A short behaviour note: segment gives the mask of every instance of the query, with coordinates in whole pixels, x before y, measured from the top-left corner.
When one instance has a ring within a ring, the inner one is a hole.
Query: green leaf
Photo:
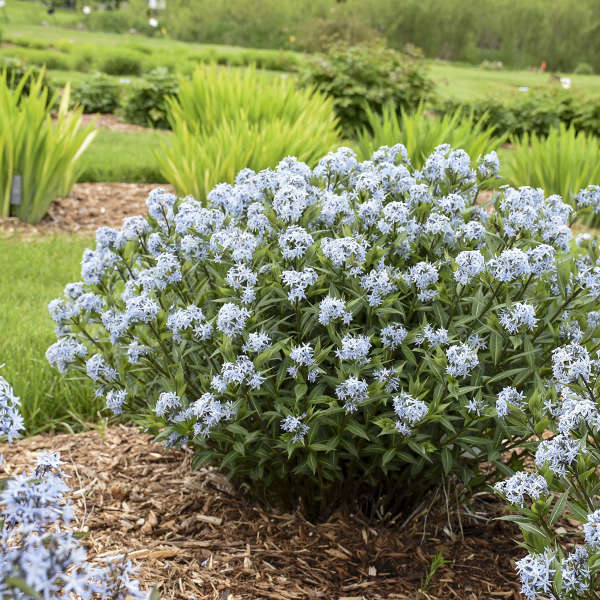
[[[549,521],[549,525],[552,526],[563,514],[568,501],[569,496],[569,492],[568,490],[563,493],[555,504],[550,516]]]
[[[370,440],[370,438],[366,432],[364,426],[363,426],[355,421],[351,421],[346,425],[345,429],[351,433],[362,438],[366,440]]]
[[[32,598],[41,599],[42,595],[26,584],[22,579],[16,577],[8,576],[4,582],[4,585],[8,588],[16,588],[25,594],[26,594]]]
[[[395,458],[396,454],[396,449],[394,448],[390,448],[382,455],[381,462],[382,466],[384,467],[391,461]]]
[[[295,397],[297,402],[303,398],[306,394],[308,387],[305,383],[299,383],[294,386]]]
[[[317,461],[316,454],[312,452],[309,451],[308,455],[307,456],[306,463],[313,474],[315,474],[317,470]]]
[[[160,600],[160,594],[157,588],[152,588],[151,595],[150,593],[149,600]]]
[[[446,447],[442,448],[441,456],[443,469],[445,474],[448,475],[452,468],[453,461],[452,456],[450,450]]]
[[[490,335],[490,350],[494,364],[498,364],[498,362],[501,356],[503,348],[503,338],[500,334],[493,330]]]

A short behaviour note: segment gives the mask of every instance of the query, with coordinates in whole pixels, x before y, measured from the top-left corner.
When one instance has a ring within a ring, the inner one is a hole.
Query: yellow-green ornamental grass
[[[284,156],[295,156],[312,166],[320,157],[340,144],[332,100],[310,89],[298,89],[291,79],[266,77],[252,68],[244,70],[220,69],[213,65],[206,68],[198,68],[189,80],[181,80],[178,98],[170,99],[170,121],[174,134],[170,144],[163,144],[162,152],[157,154],[163,175],[182,194],[190,194],[201,200],[219,182],[232,182],[238,172],[247,167],[257,170],[275,166]]]
[[[600,146],[597,138],[582,132],[577,133],[574,129],[562,125],[558,128],[552,128],[547,138],[525,134],[520,140],[515,141],[514,150],[508,154],[503,173],[511,185],[526,185],[543,188],[547,194],[560,194],[565,202],[572,202],[576,194],[588,185],[600,183]],[[593,223],[598,224],[597,218]]]
[[[464,149],[471,157],[478,157],[498,149],[507,137],[499,134],[494,128],[485,128],[482,121],[474,126],[471,117],[462,115],[460,111],[438,118],[428,113],[422,104],[416,111],[411,113],[405,112],[399,113],[393,105],[387,105],[381,115],[366,107],[368,127],[359,132],[356,147],[359,158],[366,161],[376,149],[384,145],[392,146],[400,142],[405,146],[415,167],[420,168],[426,159],[438,145],[449,143],[452,147]]]
[[[29,96],[23,93],[26,82],[32,77],[31,73],[25,76],[13,90],[5,70],[0,75],[0,217],[15,216],[33,225],[42,219],[54,198],[68,194],[77,177],[82,164],[80,158],[95,136],[94,126],[81,127],[81,109],[68,110],[71,86],[67,85],[62,95],[54,122],[50,113],[57,100],[55,95],[49,98],[48,88],[43,85],[42,74],[31,82]],[[20,204],[11,204],[11,190],[16,174],[22,177]]]

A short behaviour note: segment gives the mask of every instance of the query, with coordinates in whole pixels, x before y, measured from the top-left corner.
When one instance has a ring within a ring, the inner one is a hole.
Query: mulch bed
[[[492,520],[503,508],[492,496],[477,496],[473,512],[461,514],[461,528],[442,517],[444,500],[432,501],[415,515],[390,515],[378,522],[343,512],[335,512],[326,522],[317,524],[307,521],[302,515],[269,510],[250,503],[215,470],[209,467],[192,472],[190,451],[165,449],[139,430],[122,426],[77,434],[39,435],[0,447],[5,459],[2,469],[7,476],[31,467],[39,450],[58,450],[66,464],[76,515],[74,528],[90,532],[86,538],[91,558],[126,552],[139,567],[139,578],[146,586],[158,585],[162,598],[187,600],[298,599],[368,600],[425,598],[432,600],[520,599],[512,558],[523,555],[514,542],[519,531],[504,521]],[[441,551],[448,563],[437,571],[425,596],[417,593],[436,551]]]
[[[126,122],[116,115],[112,114],[92,113],[94,114],[82,114],[82,126],[86,126],[94,121],[96,128],[102,128],[114,131],[127,132],[148,131],[152,131],[152,129],[138,125]]]
[[[77,183],[73,187],[69,197],[56,199],[51,205],[48,213],[40,223],[34,226],[22,222],[15,218],[0,218],[0,233],[9,234],[29,234],[74,233],[93,233],[101,226],[121,226],[125,217],[146,214],[146,199],[151,190],[160,187],[168,191],[173,191],[172,187],[167,184],[115,183]]]

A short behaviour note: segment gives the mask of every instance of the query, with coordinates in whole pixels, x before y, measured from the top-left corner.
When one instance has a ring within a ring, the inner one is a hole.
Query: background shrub
[[[529,92],[518,94],[509,99],[489,98],[468,102],[453,100],[445,100],[435,110],[440,114],[452,114],[461,109],[465,117],[470,116],[474,125],[480,123],[488,127],[495,126],[497,133],[520,137],[526,133],[547,136],[552,129],[557,127],[562,123],[568,127],[572,125],[577,129],[600,135],[600,102],[596,99],[556,87],[532,88]]]
[[[336,120],[332,101],[308,88],[300,90],[288,79],[267,77],[253,69],[239,70],[220,69],[214,65],[207,68],[198,68],[190,80],[180,80],[179,96],[168,100],[170,109],[169,119],[174,133],[171,143],[163,145],[163,150],[158,156],[163,175],[181,193],[193,193],[198,198],[204,198],[213,186],[220,181],[232,181],[238,171],[246,167],[260,169],[274,166],[285,156],[295,154],[311,164],[339,142]]]
[[[49,205],[55,197],[67,194],[75,181],[81,166],[80,157],[95,135],[93,125],[81,128],[81,109],[68,110],[70,99],[70,89],[68,85],[63,93],[54,124],[48,107],[54,105],[56,98],[48,99],[48,89],[43,86],[43,79],[39,77],[30,83],[28,96],[24,95],[23,90],[31,74],[26,75],[13,91],[7,83],[7,72],[0,74],[0,216],[16,216],[25,221],[34,224],[40,221],[46,213]],[[21,205],[11,205],[11,192],[14,175],[22,178]]]
[[[338,45],[331,48],[327,55],[318,57],[309,62],[302,80],[304,85],[313,86],[324,94],[333,98],[336,111],[345,134],[350,135],[368,124],[365,106],[380,114],[386,104],[392,104],[398,110],[415,108],[426,99],[433,88],[433,84],[427,75],[425,66],[418,57],[402,54],[379,45],[364,45],[360,46]]]
[[[210,0],[197,0],[191,5],[185,0],[172,0],[167,11],[159,19],[173,38],[189,41],[263,48],[319,50],[338,33],[349,43],[372,40],[374,32],[385,39],[388,46],[399,49],[410,43],[422,48],[427,57],[463,61],[478,65],[484,61],[502,61],[507,67],[522,68],[539,65],[545,59],[550,70],[572,72],[580,62],[588,62],[596,72],[600,71],[600,44],[595,26],[597,19],[597,0],[557,0],[550,4],[545,0],[523,0],[517,4],[504,0],[489,0],[483,12],[479,0],[405,0],[400,11],[396,0],[347,0],[341,3],[334,0],[265,0],[251,5],[244,0],[223,0],[216,4]],[[141,33],[153,33],[146,20],[146,4],[138,0],[132,0],[118,11],[96,11],[84,21],[89,28],[123,33],[132,27]]]
[[[131,52],[118,51],[107,54],[100,63],[99,67],[102,72],[111,75],[140,75],[142,71],[142,61],[141,57]]]
[[[35,65],[39,67],[45,67],[49,69],[69,70],[72,66],[72,57],[66,54],[54,51],[31,49],[18,49],[10,48],[1,52],[5,56],[9,56],[18,55],[19,59],[31,65]]]
[[[570,213],[561,200],[530,188],[502,190],[491,206],[477,204],[477,182],[494,176],[499,165],[494,154],[483,157],[475,168],[465,153],[441,145],[419,171],[409,171],[404,147],[380,148],[369,162],[360,164],[345,147],[323,158],[314,170],[288,157],[273,171],[240,171],[234,185],[220,184],[203,203],[155,191],[148,199],[149,217],[128,220],[121,230],[99,229],[96,250],[86,251],[82,265],[83,284],[73,284],[49,308],[63,337],[47,351],[48,360],[60,369],[88,374],[115,413],[124,413],[171,445],[186,443],[195,449],[194,466],[209,462],[225,470],[234,481],[248,483],[252,495],[293,505],[300,497],[309,512],[332,510],[339,501],[386,496],[396,504],[422,498],[422,493],[452,474],[474,487],[493,476],[488,465],[506,471],[501,452],[523,444],[526,435],[519,422],[525,399],[551,370],[547,359],[566,315],[584,315],[596,302],[595,279],[578,272],[571,246]],[[578,294],[571,298],[573,281],[578,277]]]
[[[589,63],[585,62],[582,62],[578,63],[574,71],[575,74],[584,75],[593,75],[594,73],[594,69]]]
[[[6,81],[9,86],[14,89],[25,79],[20,92],[24,95],[29,95],[32,83],[35,81],[41,81],[44,88],[48,89],[48,99],[52,97],[54,89],[49,80],[45,71],[38,68],[30,66],[21,59],[10,57],[0,57],[0,72],[6,72]]]
[[[114,113],[116,109],[120,106],[120,86],[113,80],[101,74],[97,74],[92,77],[84,80],[73,87],[73,100],[82,107],[84,113]]]
[[[178,87],[177,79],[163,67],[159,67],[147,75],[143,81],[134,84],[127,95],[124,108],[124,117],[129,122],[156,128],[169,128],[167,97],[177,96]]]
[[[85,25],[92,30],[103,31],[117,33],[126,33],[131,29],[135,29],[137,32],[149,35],[154,32],[153,28],[149,25],[146,16],[147,4],[133,1],[118,10],[97,10],[93,12],[85,18]]]

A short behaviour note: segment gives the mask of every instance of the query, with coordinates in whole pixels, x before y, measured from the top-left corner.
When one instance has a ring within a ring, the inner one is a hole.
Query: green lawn
[[[65,377],[49,366],[45,358],[45,351],[56,339],[52,322],[47,311],[48,302],[62,293],[66,283],[79,280],[80,262],[83,249],[94,242],[88,238],[63,236],[24,239],[17,237],[0,237],[0,271],[3,283],[0,298],[0,330],[3,334],[0,349],[0,364],[5,364],[0,373],[14,388],[17,395],[21,397],[28,434],[50,429],[76,427],[78,423],[95,419],[103,403],[94,397],[92,386],[86,381],[67,381]]]
[[[437,92],[442,96],[468,100],[494,95],[506,96],[518,93],[520,87],[533,87],[547,85],[552,82],[551,74],[535,71],[487,70],[472,66],[441,61],[428,61],[431,75],[437,86]],[[593,94],[600,93],[600,75],[575,75],[569,74],[565,75],[571,79],[572,89]]]
[[[84,169],[78,180],[82,182],[138,182],[157,183],[165,181],[160,172],[159,165],[154,153],[159,149],[161,141],[167,141],[172,132],[157,130],[123,132],[100,129],[96,137],[82,158]]]

